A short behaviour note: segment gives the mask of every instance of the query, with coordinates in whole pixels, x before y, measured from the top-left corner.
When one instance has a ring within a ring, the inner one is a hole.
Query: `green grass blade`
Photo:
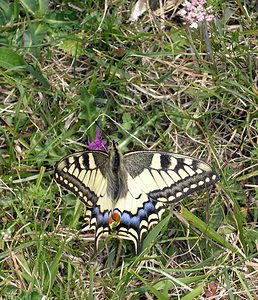
[[[169,221],[171,217],[171,215],[169,215],[166,217],[160,222],[150,231],[146,237],[143,242],[142,249],[150,248],[151,246],[155,241],[158,236],[162,230],[163,228],[167,226]]]
[[[239,252],[239,250],[233,246],[228,242],[226,240],[207,224],[201,220],[184,207],[182,205],[181,209],[181,213],[183,216],[189,223],[202,232],[208,237],[214,241],[215,241],[224,247],[225,247],[234,253],[236,253],[243,257],[243,254]]]
[[[168,300],[167,295],[165,295],[160,292],[155,288],[154,289],[153,285],[149,284],[147,280],[146,280],[141,276],[132,270],[130,270],[130,271],[133,275],[144,283],[144,284],[150,291],[151,292],[156,296],[158,300]]]

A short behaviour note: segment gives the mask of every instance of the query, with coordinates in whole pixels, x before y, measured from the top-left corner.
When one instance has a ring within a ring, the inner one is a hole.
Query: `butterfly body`
[[[114,143],[113,146],[109,151],[109,167],[106,168],[107,180],[108,180],[107,189],[107,194],[110,199],[112,199],[113,203],[119,199],[125,197],[128,191],[127,182],[127,173],[124,164],[122,155],[118,150]]]
[[[182,155],[159,151],[141,151],[129,152],[123,155],[114,143],[108,153],[103,151],[88,151],[75,153],[64,158],[57,164],[55,171],[55,178],[58,183],[75,194],[86,206],[86,219],[89,224],[88,229],[95,229],[95,243],[96,247],[101,236],[114,233],[120,238],[132,240],[138,253],[141,251],[141,243],[143,234],[149,230],[154,224],[158,223],[168,205],[175,203],[194,192],[214,184],[219,178],[218,174],[207,164],[198,159]]]

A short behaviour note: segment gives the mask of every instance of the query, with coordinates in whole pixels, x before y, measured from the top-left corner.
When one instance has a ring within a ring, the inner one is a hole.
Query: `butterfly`
[[[89,224],[87,228],[95,230],[95,249],[97,249],[100,237],[113,233],[119,238],[133,240],[137,254],[141,252],[143,234],[149,231],[152,226],[158,223],[168,206],[199,190],[212,185],[219,179],[219,175],[206,163],[196,158],[162,151],[135,151],[122,154],[114,142],[108,152],[99,150],[78,152],[65,157],[57,163],[54,174],[56,181],[62,186],[76,195],[86,206],[85,218]]]

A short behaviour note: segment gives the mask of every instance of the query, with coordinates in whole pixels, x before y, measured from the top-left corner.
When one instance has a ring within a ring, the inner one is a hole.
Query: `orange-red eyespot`
[[[116,226],[120,223],[121,217],[121,215],[119,211],[112,211],[114,212],[110,212],[109,219],[109,225],[112,226]]]

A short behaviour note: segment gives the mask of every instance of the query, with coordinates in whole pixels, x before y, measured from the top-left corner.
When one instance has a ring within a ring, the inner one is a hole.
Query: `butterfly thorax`
[[[125,197],[128,191],[127,180],[127,173],[124,164],[123,160],[123,156],[117,148],[115,144],[113,142],[113,147],[110,149],[109,154],[109,166],[107,169],[108,173],[107,174],[107,193],[110,198],[115,202],[120,198],[121,198]]]

